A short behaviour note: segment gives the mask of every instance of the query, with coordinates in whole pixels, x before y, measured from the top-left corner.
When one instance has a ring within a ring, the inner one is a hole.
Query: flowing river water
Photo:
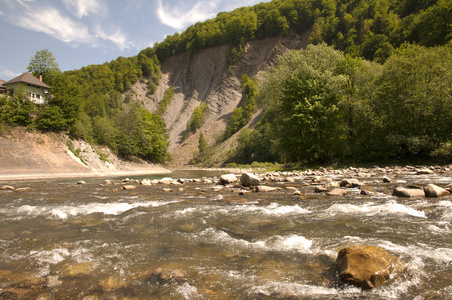
[[[376,192],[370,196],[362,196],[358,188],[349,188],[347,196],[333,197],[315,193],[311,176],[298,176],[293,183],[265,183],[283,188],[277,192],[239,194],[239,188],[216,189],[214,184],[187,182],[164,191],[165,185],[143,186],[131,181],[137,188],[133,190],[124,190],[120,179],[107,186],[101,178],[86,179],[86,184],[77,184],[77,180],[51,180],[7,183],[15,186],[16,191],[0,191],[0,299],[302,299],[450,299],[452,292],[452,197],[407,199],[391,196],[391,189],[399,185],[434,183],[443,186],[452,182],[451,174],[417,176],[407,172],[399,175],[392,183],[382,183],[382,174],[358,179]],[[406,262],[406,269],[401,276],[376,289],[366,291],[342,284],[338,279],[334,266],[338,251],[346,246],[377,245]],[[193,178],[207,176],[215,180],[215,173],[173,173],[172,178]],[[300,189],[302,196],[294,196],[288,186]]]

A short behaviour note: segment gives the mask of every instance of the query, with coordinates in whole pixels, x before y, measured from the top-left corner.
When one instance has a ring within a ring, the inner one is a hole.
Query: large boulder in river
[[[232,174],[224,174],[223,176],[222,174],[219,180],[219,183],[223,185],[229,184],[237,182],[237,178],[236,175]]]
[[[240,178],[240,183],[244,186],[248,187],[253,186],[257,186],[260,184],[260,180],[259,179],[255,174],[249,173],[243,173]]]
[[[396,257],[381,248],[374,246],[357,246],[345,248],[339,251],[336,263],[339,276],[342,281],[364,289],[371,289],[380,286],[391,277],[398,275],[403,271],[404,263]]]
[[[450,192],[438,186],[433,184],[430,184],[425,187],[424,188],[425,196],[428,197],[439,197],[446,196],[450,195]]]
[[[392,195],[398,197],[404,197],[408,198],[413,197],[425,197],[425,194],[423,189],[412,188],[396,187],[398,188],[394,189]]]

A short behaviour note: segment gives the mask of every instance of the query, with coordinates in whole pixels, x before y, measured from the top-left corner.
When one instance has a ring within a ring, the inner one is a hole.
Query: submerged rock
[[[358,246],[345,248],[339,251],[336,263],[339,276],[342,281],[364,289],[371,289],[382,285],[389,279],[391,275],[398,275],[403,271],[404,263],[397,258],[381,248],[374,246]]]
[[[145,282],[149,284],[155,285],[156,284],[161,285],[175,283],[183,283],[187,281],[185,267],[182,265],[174,263],[175,264],[166,264],[159,267],[152,271],[149,277],[146,278]]]
[[[446,196],[450,195],[450,192],[438,186],[433,184],[429,184],[424,188],[424,192],[426,197],[439,197]]]

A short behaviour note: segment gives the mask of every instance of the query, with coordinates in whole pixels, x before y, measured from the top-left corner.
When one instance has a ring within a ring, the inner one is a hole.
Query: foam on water
[[[337,289],[318,286],[307,285],[303,284],[294,283],[278,282],[269,282],[264,285],[256,286],[251,288],[251,292],[257,294],[263,294],[267,296],[275,295],[275,294],[281,297],[299,297],[308,295],[312,297],[325,295],[336,295],[340,292]],[[348,290],[348,293],[359,293],[362,291],[356,288],[352,290]]]
[[[185,215],[200,212],[211,214],[213,213],[227,215],[232,214],[236,215],[251,214],[258,214],[272,216],[280,216],[282,217],[292,215],[307,214],[312,212],[297,205],[281,205],[277,203],[272,203],[268,206],[246,205],[241,205],[228,207],[224,207],[217,209],[212,213],[211,206],[192,207],[181,210],[175,212],[176,215]]]
[[[146,201],[144,202],[136,202],[128,203],[124,202],[104,203],[91,203],[83,205],[75,205],[47,206],[38,206],[24,205],[16,209],[12,209],[7,213],[12,215],[17,214],[25,216],[29,216],[38,217],[36,216],[55,217],[61,219],[66,219],[71,216],[87,215],[97,213],[108,215],[118,215],[135,208],[146,207],[159,207],[180,201]]]
[[[182,285],[177,287],[176,290],[176,294],[178,295],[172,295],[180,299],[194,299],[201,298],[201,296],[199,293],[197,288],[196,287],[191,285],[187,282],[186,282]]]
[[[233,246],[234,247],[245,248],[258,251],[268,251],[291,252],[295,252],[308,253],[312,245],[312,241],[307,239],[302,236],[293,235],[285,236],[274,236],[264,240],[252,242],[242,239],[237,239],[230,236],[230,235],[223,231],[212,228],[208,228],[196,236],[199,238],[208,242],[217,244]]]
[[[362,205],[344,204],[335,204],[328,208],[325,212],[330,215],[334,216],[339,215],[346,214],[348,215],[371,216],[406,215],[422,218],[426,218],[425,213],[412,208],[402,204],[400,204],[393,200],[392,200],[382,204],[376,204],[372,202],[366,203]]]
[[[438,207],[439,206],[444,210],[442,215],[441,218],[443,220],[451,220],[452,222],[452,201],[442,201],[438,203]]]

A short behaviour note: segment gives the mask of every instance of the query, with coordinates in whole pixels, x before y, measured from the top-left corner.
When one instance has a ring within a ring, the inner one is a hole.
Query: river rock
[[[169,185],[173,183],[173,179],[168,177],[164,178],[163,178],[157,182],[160,184],[162,184]]]
[[[16,187],[15,192],[22,192],[27,191],[32,189],[29,187],[23,187],[21,188],[17,188]]]
[[[144,179],[140,181],[141,185],[146,186],[152,186],[152,183],[150,179]]]
[[[5,185],[1,187],[0,190],[14,190],[14,187],[6,185]]]
[[[427,168],[424,168],[416,170],[416,174],[419,175],[429,175],[434,173],[434,171]]]
[[[366,196],[374,195],[375,194],[374,192],[367,189],[361,189],[360,194]]]
[[[225,185],[237,182],[237,178],[236,175],[232,174],[223,174],[225,175],[221,175],[221,177],[219,179],[219,183],[223,185]]]
[[[374,246],[358,246],[354,247],[350,247],[340,250],[336,261],[336,265],[340,279],[345,282],[364,289],[371,289],[380,286],[389,279],[391,275],[398,275],[403,271],[404,263],[397,258],[381,248]]]
[[[327,193],[328,191],[328,189],[324,187],[322,187],[316,186],[315,189],[315,193]]]
[[[295,179],[291,177],[286,177],[285,179],[284,177],[284,182],[288,182],[292,183],[295,182]]]
[[[132,185],[127,185],[123,186],[123,189],[126,190],[131,190],[136,189],[136,186]]]
[[[79,185],[84,185],[88,184],[84,181],[81,180],[76,183]]]
[[[394,189],[392,195],[398,197],[408,197],[406,198],[415,197],[425,197],[425,194],[423,189],[412,188],[396,187],[398,188]]]
[[[344,189],[335,189],[327,193],[328,196],[343,196],[348,195],[348,192]]]
[[[104,292],[110,292],[126,286],[127,284],[127,282],[123,279],[120,277],[116,275],[113,275],[101,281],[99,284]]]
[[[271,192],[275,191],[280,189],[278,188],[266,186],[257,186],[256,188],[256,192]]]
[[[392,183],[393,180],[391,178],[385,176],[385,178],[384,176],[382,180],[383,182],[384,183]]]
[[[179,264],[173,263],[175,264],[166,264],[159,267],[152,271],[149,277],[145,280],[148,284],[157,285],[161,285],[175,283],[179,284],[183,283],[187,281],[185,267]]]
[[[340,181],[340,187],[351,187],[354,181],[355,180],[348,179],[344,179]]]
[[[428,197],[439,197],[446,196],[450,195],[450,192],[438,186],[433,184],[429,184],[424,188],[425,196]]]
[[[243,173],[240,178],[240,183],[244,186],[248,187],[252,186],[256,186],[260,184],[260,180],[259,179],[255,174],[249,173]]]

